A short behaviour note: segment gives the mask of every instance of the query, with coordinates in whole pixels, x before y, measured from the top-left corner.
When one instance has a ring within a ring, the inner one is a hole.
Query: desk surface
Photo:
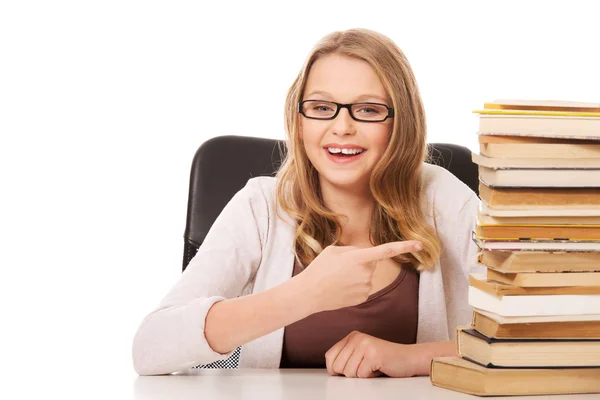
[[[355,379],[329,375],[325,369],[247,369],[207,370],[193,370],[175,375],[165,376],[141,376],[136,378],[134,384],[136,400],[160,400],[213,399],[226,400],[230,399],[241,400],[249,399],[274,400],[284,399],[289,400],[350,399],[428,399],[437,400],[476,399],[477,397],[435,387],[430,382],[429,377]],[[600,399],[600,394],[584,395],[537,396],[515,397],[490,397],[486,399],[522,399],[533,400],[540,399],[575,400]]]

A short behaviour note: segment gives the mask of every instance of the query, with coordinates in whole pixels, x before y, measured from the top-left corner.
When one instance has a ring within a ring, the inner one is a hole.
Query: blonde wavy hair
[[[394,42],[382,34],[366,29],[351,29],[326,35],[314,47],[288,92],[285,107],[286,144],[287,152],[276,177],[277,212],[280,216],[280,208],[289,214],[297,223],[293,246],[296,258],[304,268],[329,245],[340,245],[343,215],[334,213],[325,206],[322,200],[318,173],[308,158],[299,135],[299,123],[298,102],[302,100],[309,72],[316,60],[326,55],[335,54],[357,58],[368,62],[377,74],[391,99],[395,113],[388,147],[372,172],[370,178],[370,189],[375,201],[369,237],[373,245],[402,240],[420,240],[424,246],[423,250],[415,254],[408,253],[393,258],[398,262],[420,270],[431,269],[440,256],[439,239],[431,226],[426,222],[423,207],[424,195],[422,190],[421,173],[422,165],[427,156],[426,125],[424,109],[415,78],[407,58]]]

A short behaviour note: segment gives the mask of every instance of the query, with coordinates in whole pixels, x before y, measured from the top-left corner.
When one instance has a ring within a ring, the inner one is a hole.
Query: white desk
[[[310,400],[329,399],[336,400],[367,399],[377,400],[388,399],[424,399],[439,400],[476,399],[477,397],[435,387],[430,382],[429,377],[403,378],[389,378],[355,379],[329,375],[325,369],[304,370],[300,369],[239,369],[235,370],[193,370],[175,375],[165,376],[151,376],[137,377],[134,382],[135,396],[136,400],[184,400],[188,399],[199,400],[207,399],[224,400],[232,399],[239,400],[251,399],[270,400]],[[535,400],[540,399],[571,400],[600,399],[600,394],[580,395],[508,397],[488,397],[488,399],[502,399],[506,400],[519,399]]]

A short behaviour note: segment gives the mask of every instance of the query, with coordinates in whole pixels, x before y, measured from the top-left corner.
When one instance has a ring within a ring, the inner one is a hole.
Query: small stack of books
[[[434,358],[431,365],[431,381],[434,385],[477,395],[518,395],[584,393],[600,393],[600,104],[564,102],[497,101],[485,104],[483,111],[478,109],[480,154],[473,154],[473,160],[479,167],[481,208],[473,238],[479,247],[478,262],[487,267],[487,275],[470,275],[469,303],[474,309],[472,326],[457,328],[457,357]]]

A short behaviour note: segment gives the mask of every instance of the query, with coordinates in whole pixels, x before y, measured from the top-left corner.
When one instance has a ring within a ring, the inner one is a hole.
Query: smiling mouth
[[[332,155],[339,156],[354,156],[362,153],[366,150],[364,149],[344,149],[330,148],[325,149]]]
[[[323,148],[327,156],[330,160],[338,164],[343,164],[351,162],[360,159],[363,154],[368,150],[364,149],[343,149]]]

